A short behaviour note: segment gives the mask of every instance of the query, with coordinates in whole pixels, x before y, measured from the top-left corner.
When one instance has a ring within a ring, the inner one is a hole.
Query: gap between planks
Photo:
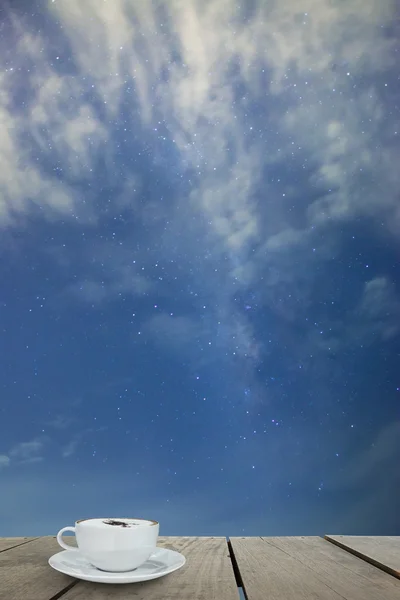
[[[33,537],[33,538],[23,540],[23,541],[12,543],[12,545],[5,547],[7,548],[0,549],[0,553],[5,552],[13,548],[27,544],[36,540],[40,538],[36,537]]]

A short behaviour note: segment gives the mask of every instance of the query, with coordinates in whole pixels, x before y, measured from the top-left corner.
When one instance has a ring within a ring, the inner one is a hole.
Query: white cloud
[[[17,444],[11,448],[9,452],[9,456],[12,461],[20,464],[24,464],[29,463],[38,462],[43,460],[42,452],[43,452],[45,440],[43,439],[34,439],[27,442],[22,442]]]
[[[54,74],[42,74],[33,79],[32,84],[38,91],[29,116],[29,123],[33,137],[39,148],[45,154],[50,150],[54,158],[58,159],[59,173],[64,173],[67,181],[73,178],[91,178],[94,166],[93,159],[97,157],[99,152],[103,157],[107,157],[105,142],[107,142],[107,132],[105,128],[96,116],[94,110],[88,103],[82,102],[81,97],[84,88],[72,77],[60,77]]]
[[[74,455],[78,449],[81,443],[87,438],[95,434],[97,435],[104,432],[109,428],[105,426],[94,428],[87,428],[83,430],[75,432],[71,439],[67,443],[62,445],[61,454],[63,458],[68,458]]]
[[[57,19],[61,19],[65,33],[70,41],[74,60],[78,63],[81,73],[91,77],[96,83],[96,87],[107,109],[114,117],[119,107],[121,90],[123,83],[123,58],[131,56],[133,41],[142,34],[134,25],[129,16],[131,12],[129,3],[122,0],[115,0],[111,5],[106,2],[100,4],[94,0],[89,0],[84,4],[74,0],[66,7],[61,3],[56,3],[50,7]],[[147,12],[146,7],[141,7],[140,12]]]
[[[65,445],[62,451],[62,455],[64,458],[68,458],[74,455],[79,445],[80,439],[75,438]]]
[[[64,430],[69,428],[70,427],[75,423],[76,419],[73,417],[67,416],[62,414],[58,414],[47,422],[46,425],[58,430]],[[69,406],[71,406],[70,403]]]
[[[10,460],[9,456],[5,455],[0,455],[0,469],[7,467],[10,465]]]
[[[74,1],[53,3],[49,12],[58,20],[71,50],[71,69],[66,75],[43,35],[32,35],[15,16],[12,22],[19,39],[14,58],[16,67],[32,59],[36,70],[27,80],[33,92],[26,106],[18,112],[11,107],[17,72],[4,71],[0,81],[0,185],[3,193],[0,205],[0,224],[16,223],[36,205],[46,218],[88,219],[93,224],[102,212],[89,186],[96,184],[96,157],[101,159],[108,181],[126,182],[109,202],[108,215],[130,206],[137,223],[154,226],[154,244],[179,236],[181,253],[199,257],[205,246],[215,262],[223,257],[226,267],[214,292],[233,351],[239,336],[243,353],[260,354],[254,347],[252,327],[232,312],[231,291],[263,282],[264,298],[282,315],[296,319],[296,308],[281,308],[280,300],[289,285],[304,303],[309,302],[318,260],[323,263],[336,243],[332,226],[365,216],[374,220],[379,228],[398,236],[400,217],[398,190],[400,185],[398,129],[387,109],[393,91],[385,83],[385,73],[394,66],[393,39],[387,26],[392,22],[396,6],[393,0],[378,6],[374,0],[339,2],[316,0],[256,3],[245,19],[233,1],[172,0],[166,4],[163,18],[153,3]],[[185,178],[191,178],[192,190],[188,197],[176,197],[167,209],[161,201],[147,198],[142,210],[138,192],[142,175],[134,165],[115,171],[121,135],[120,108],[127,119],[122,136],[132,142],[139,126],[144,140],[162,126],[165,144],[153,143],[154,164],[171,154],[187,168]],[[104,262],[106,269],[70,286],[67,291],[91,305],[123,294],[142,294],[154,289],[145,275],[115,253]],[[42,172],[41,159],[58,160],[57,171]],[[78,195],[74,184],[82,180],[88,184],[89,193]],[[387,340],[396,330],[394,322],[379,333]],[[305,175],[299,186],[296,179],[298,172]]]
[[[21,442],[16,444],[10,448],[7,454],[0,455],[0,469],[14,465],[30,464],[40,462],[44,459],[43,454],[44,448],[47,438],[44,437],[40,438],[36,438],[27,442]]]
[[[64,215],[68,214],[74,203],[73,196],[68,187],[61,183],[54,177],[41,173],[37,161],[32,157],[21,139],[26,132],[27,125],[24,118],[13,113],[11,108],[10,73],[7,79],[3,73],[0,77],[0,206],[0,226],[15,224],[18,220],[18,215],[22,217],[30,212],[34,203],[38,209],[43,211],[43,216],[50,216],[55,211],[59,214]]]
[[[199,317],[174,315],[163,313],[159,313],[147,321],[141,329],[141,333],[145,336],[149,336],[154,344],[179,357],[185,356],[190,357],[189,363],[195,370],[206,364],[212,363],[217,353],[231,347],[230,357],[244,359],[254,365],[259,361],[262,344],[256,340],[251,326],[246,319],[242,318],[238,315],[227,315],[223,313],[224,308],[222,304],[220,314],[220,320],[215,323],[213,319],[209,319],[205,315]]]
[[[382,341],[391,339],[400,333],[400,300],[396,292],[394,284],[385,277],[377,277],[365,283],[363,294],[358,308],[358,312],[361,320],[365,325],[368,335],[372,334]]]
[[[259,210],[251,195],[264,166],[296,156],[300,147],[308,156],[308,162],[318,164],[313,178],[318,185],[335,188],[328,197],[309,203],[309,224],[320,225],[331,219],[347,219],[364,212],[375,214],[384,204],[388,219],[396,208],[394,192],[398,183],[396,152],[377,143],[377,137],[391,135],[381,98],[383,90],[373,83],[369,87],[359,84],[357,76],[370,77],[393,65],[392,53],[393,41],[383,27],[391,21],[396,4],[391,0],[378,9],[374,1],[352,0],[346,3],[308,0],[300,6],[294,0],[278,4],[259,3],[244,22],[231,0],[220,0],[213,3],[170,1],[163,20],[151,3],[139,7],[123,0],[107,3],[70,1],[67,6],[55,2],[49,9],[62,24],[79,71],[79,77],[60,76],[43,38],[25,32],[21,23],[13,22],[22,33],[16,58],[22,61],[28,52],[35,57],[37,67],[33,82],[36,91],[27,117],[21,121],[7,110],[5,120],[28,127],[44,152],[50,141],[52,150],[65,157],[64,167],[70,177],[90,173],[92,157],[98,152],[108,155],[104,144],[113,132],[111,124],[99,121],[84,92],[90,80],[94,82],[94,95],[114,118],[129,86],[140,105],[140,113],[145,125],[151,128],[159,117],[163,118],[183,159],[201,174],[201,183],[191,196],[194,210],[202,210],[211,228],[232,254],[233,270],[241,270],[249,244],[260,240],[264,234],[258,224]],[[41,193],[45,203],[76,214],[77,207],[66,181],[55,194]],[[251,101],[257,101],[265,115],[265,139],[251,135]],[[28,210],[24,203],[27,190],[7,182],[13,209]],[[3,147],[9,163],[20,149],[16,136],[3,136]],[[238,96],[236,89],[242,77],[248,88],[243,97]],[[13,182],[21,181],[16,165],[7,169]],[[33,188],[47,185],[36,169],[29,175],[38,179]],[[373,168],[376,186],[362,184]],[[386,189],[385,198],[375,192],[384,180]],[[271,104],[268,94],[280,98],[282,106]],[[272,210],[281,211],[276,201]],[[184,66],[173,58],[179,56]]]
[[[362,314],[371,319],[379,319],[383,317],[390,317],[397,321],[400,314],[400,302],[396,294],[395,285],[388,280],[388,277],[377,277],[365,283],[363,294],[359,309]]]
[[[400,334],[400,300],[396,292],[394,283],[384,276],[380,276],[366,282],[355,306],[343,311],[339,319],[332,319],[325,323],[323,335],[320,335],[319,329],[312,329],[305,341],[305,347],[311,350],[323,351],[322,358],[326,353],[337,354],[346,349],[363,347],[367,348],[377,343],[381,344],[390,341]]]
[[[102,281],[94,279],[90,280],[79,281],[68,286],[63,292],[63,296],[67,294],[64,299],[69,302],[72,295],[82,301],[90,304],[97,305],[121,295],[129,294],[135,296],[140,296],[152,290],[154,286],[153,282],[140,273],[133,265],[125,264],[117,265],[116,259],[113,264],[110,264],[110,269]]]
[[[159,115],[166,119],[171,135],[181,153],[202,175],[202,185],[191,195],[195,207],[205,212],[211,226],[232,252],[240,252],[246,244],[261,235],[257,225],[257,210],[251,199],[252,183],[259,177],[262,164],[259,154],[261,143],[249,143],[243,113],[247,104],[235,98],[235,86],[241,75],[256,99],[267,98],[268,91],[282,98],[286,111],[273,111],[273,118],[278,118],[282,147],[268,139],[269,152],[262,159],[268,163],[272,157],[285,159],[300,146],[320,164],[316,177],[320,185],[342,188],[325,199],[313,203],[310,209],[311,223],[322,224],[328,219],[350,218],[356,213],[380,209],[372,188],[364,201],[362,186],[357,194],[352,183],[359,170],[376,169],[379,150],[379,181],[391,177],[385,202],[389,212],[394,210],[394,187],[398,182],[393,166],[397,158],[376,145],[377,135],[382,133],[385,115],[378,90],[373,86],[368,89],[356,83],[355,77],[372,75],[390,67],[393,42],[383,31],[382,25],[391,21],[395,5],[389,1],[379,11],[374,2],[362,3],[358,0],[344,3],[310,0],[300,6],[294,1],[278,4],[260,3],[246,22],[242,22],[233,3],[228,0],[208,3],[174,1],[169,3],[165,18],[162,22],[151,4],[139,7],[120,0],[112,4],[80,3],[76,0],[68,4],[68,10],[60,3],[54,6],[58,18],[63,22],[82,72],[91,73],[104,100],[114,110],[124,91],[125,77],[132,78],[140,104],[142,117],[148,125]],[[124,71],[128,48],[134,48],[129,69]],[[175,54],[180,55],[184,68],[171,58]],[[286,94],[296,106],[286,106]],[[164,31],[173,33],[173,42],[165,35]]]

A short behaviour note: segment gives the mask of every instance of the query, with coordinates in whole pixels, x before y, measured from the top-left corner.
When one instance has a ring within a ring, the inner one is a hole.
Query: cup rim
[[[159,522],[154,520],[150,519],[127,517],[112,518],[108,517],[101,518],[97,517],[92,517],[90,518],[80,519],[75,522],[76,525],[86,521],[92,521],[97,520],[95,521],[118,520],[135,521],[139,521],[146,522],[148,526],[152,526],[159,525]]]

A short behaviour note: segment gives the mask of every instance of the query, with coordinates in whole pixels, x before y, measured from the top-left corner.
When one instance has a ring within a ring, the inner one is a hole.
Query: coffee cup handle
[[[73,531],[71,532],[75,533],[75,527],[68,526],[63,528],[58,532],[57,537],[57,541],[59,545],[63,548],[67,550],[73,550],[77,549],[72,546],[68,545],[62,540],[62,536],[64,532],[69,531]]]

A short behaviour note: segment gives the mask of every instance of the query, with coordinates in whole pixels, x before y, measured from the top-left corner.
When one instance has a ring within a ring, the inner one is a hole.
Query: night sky
[[[400,534],[400,409],[400,16],[395,0],[146,0],[8,0],[0,12],[0,536],[53,535],[59,528],[86,517],[139,517],[160,520],[160,535],[247,535]]]

